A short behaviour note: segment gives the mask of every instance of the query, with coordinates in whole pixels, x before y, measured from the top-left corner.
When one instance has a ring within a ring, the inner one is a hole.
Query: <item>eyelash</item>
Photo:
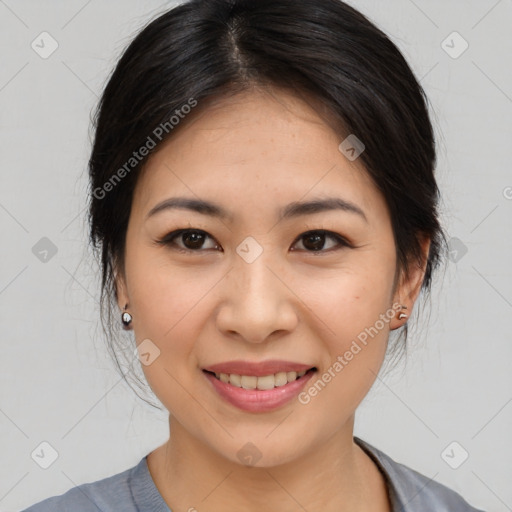
[[[187,228],[189,229],[181,229],[173,231],[162,238],[155,241],[157,244],[165,246],[170,246],[172,249],[184,254],[197,253],[203,252],[203,249],[186,249],[176,246],[174,239],[189,233],[198,233],[212,239],[218,244],[213,237],[203,230]],[[338,246],[327,250],[311,251],[304,249],[304,251],[315,255],[331,252],[343,248],[351,248],[355,247],[351,244],[343,237],[334,232],[322,229],[318,229],[314,230],[310,230],[301,234],[294,242],[294,245],[303,238],[309,235],[316,234],[325,234],[327,238],[331,238],[338,242]]]

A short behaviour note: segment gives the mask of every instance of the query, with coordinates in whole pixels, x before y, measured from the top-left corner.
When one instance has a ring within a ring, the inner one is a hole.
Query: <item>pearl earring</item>
[[[398,319],[400,319],[407,318],[408,316],[408,315],[402,312],[401,312],[398,317]],[[401,305],[401,309],[407,309],[407,306]]]
[[[122,322],[125,329],[129,329],[128,328],[132,320],[132,315],[125,311],[127,309],[128,305],[127,303],[124,308],[124,310],[121,317]]]

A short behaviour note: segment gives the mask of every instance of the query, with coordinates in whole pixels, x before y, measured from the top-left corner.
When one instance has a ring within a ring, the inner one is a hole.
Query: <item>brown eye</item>
[[[168,234],[162,239],[157,241],[157,243],[168,246],[173,246],[182,252],[200,252],[204,247],[205,240],[209,239],[213,240],[213,238],[205,232],[201,230],[195,230],[188,229],[184,230],[178,230]],[[180,246],[175,240],[182,241]],[[216,244],[213,248],[217,247]]]
[[[189,249],[200,249],[204,243],[205,237],[204,233],[194,232],[186,232],[181,235],[181,239],[188,250]]]
[[[209,234],[202,230],[192,229],[182,229],[171,232],[163,238],[157,241],[158,244],[170,247],[184,253],[203,252],[203,249],[208,250],[219,248],[219,246],[213,238]],[[297,240],[302,242],[303,248],[306,252],[319,253],[324,253],[342,247],[352,247],[344,238],[337,234],[326,230],[313,230],[302,234]],[[205,242],[209,239],[214,242],[212,247],[205,247]],[[336,243],[331,242],[330,247],[325,248],[326,241],[330,239]],[[295,250],[292,246],[292,250]]]
[[[303,246],[307,252],[326,252],[336,246],[343,246],[348,247],[351,245],[342,237],[335,233],[323,230],[316,230],[314,231],[310,231],[301,235],[299,240],[303,240]],[[330,239],[336,242],[332,248],[332,246],[326,250],[324,248],[326,239]]]

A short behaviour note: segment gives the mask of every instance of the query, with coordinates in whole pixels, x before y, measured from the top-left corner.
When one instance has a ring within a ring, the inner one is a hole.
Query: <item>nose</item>
[[[217,314],[217,326],[226,337],[238,337],[250,343],[262,343],[278,333],[283,335],[287,332],[292,332],[298,323],[297,312],[294,306],[299,300],[287,282],[281,267],[266,257],[265,252],[250,264],[241,258],[236,260],[232,268],[225,277],[222,292],[222,304]]]

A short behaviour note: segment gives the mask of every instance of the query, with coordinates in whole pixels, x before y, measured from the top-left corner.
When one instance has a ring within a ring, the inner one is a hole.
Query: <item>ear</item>
[[[390,323],[391,331],[400,327],[410,318],[416,300],[419,295],[424,278],[427,264],[431,240],[428,236],[421,237],[421,264],[416,260],[411,261],[408,277],[402,272],[399,283],[396,288],[393,298],[393,304],[399,304],[404,306],[408,309],[398,310]],[[404,312],[408,318],[398,319],[400,312]]]
[[[129,305],[129,299],[127,290],[126,281],[123,273],[117,270],[116,269],[114,273],[115,277],[115,285],[116,299],[120,310],[123,310],[127,303]]]

